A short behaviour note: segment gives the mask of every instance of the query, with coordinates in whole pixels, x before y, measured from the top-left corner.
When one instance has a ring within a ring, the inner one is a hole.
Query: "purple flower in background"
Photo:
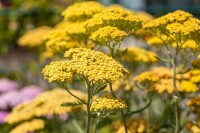
[[[21,89],[20,94],[22,97],[22,101],[24,102],[32,100],[33,98],[42,92],[42,89],[40,87],[32,85],[28,86],[27,86]]]
[[[9,112],[4,111],[0,111],[0,124],[3,124],[5,121],[5,119],[9,113]]]
[[[27,86],[23,88],[19,91],[11,91],[8,93],[6,93],[0,96],[0,109],[4,110],[8,110],[21,103],[23,103],[31,100],[40,93],[42,92],[42,89],[40,87],[34,86]]]
[[[18,91],[11,91],[8,93],[4,93],[4,94],[0,96],[0,109],[4,110],[8,110],[15,106],[16,105],[20,103],[21,103],[21,97]]]
[[[14,81],[7,79],[3,78],[1,79],[0,80],[0,94],[15,90],[17,90],[18,86],[18,84]]]

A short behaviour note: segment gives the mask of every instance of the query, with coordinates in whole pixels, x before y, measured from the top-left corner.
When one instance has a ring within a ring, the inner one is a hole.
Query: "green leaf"
[[[75,102],[65,102],[60,105],[62,107],[75,107],[85,104],[83,102],[79,101]]]

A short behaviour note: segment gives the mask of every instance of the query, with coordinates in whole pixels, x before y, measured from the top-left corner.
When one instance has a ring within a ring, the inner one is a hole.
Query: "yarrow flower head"
[[[199,46],[199,38],[196,36],[199,35],[200,29],[200,20],[193,18],[192,14],[182,11],[178,10],[178,11],[173,12],[161,17],[154,20],[146,24],[145,24],[143,28],[146,32],[159,37],[163,34],[169,36],[171,40],[172,39],[179,42],[182,46],[187,40],[194,40]]]
[[[45,121],[41,119],[32,119],[34,120],[24,122],[17,126],[9,132],[12,133],[22,133],[33,132],[37,130],[43,129],[45,126]]]
[[[116,27],[106,26],[107,27],[100,28],[100,29],[96,31],[91,34],[90,39],[97,43],[105,45],[109,44],[109,42],[113,42],[112,41],[117,44],[118,43],[124,39],[124,38],[128,36],[128,34],[126,32],[122,31]]]
[[[58,28],[54,29],[48,33],[45,37],[46,43],[45,42],[46,48],[46,49],[52,51],[53,53],[60,52],[64,51],[73,47],[77,47],[78,46],[77,42],[69,38],[67,34],[66,30]]]
[[[92,1],[87,2],[77,3],[70,6],[68,8],[62,12],[62,14],[66,20],[75,22],[78,21],[83,21],[90,18],[95,14],[101,12],[104,8],[100,3]]]
[[[151,62],[155,62],[159,60],[156,58],[157,56],[157,54],[151,51],[147,51],[144,49],[137,47],[131,47],[127,48],[127,51],[122,55],[121,60],[129,62],[147,62],[145,63]],[[124,51],[125,49],[123,48],[121,49],[120,50],[120,51]]]
[[[140,28],[141,28],[142,24],[142,20],[128,11],[124,10],[123,8],[113,7],[108,8],[97,14],[93,16],[93,18],[87,21],[86,25],[86,29],[90,32],[93,32],[99,29],[104,27],[105,26],[109,26],[116,27],[121,30],[127,33],[128,34],[132,33],[136,31]]]
[[[149,84],[150,85],[146,88],[150,87],[150,90],[148,91],[153,92],[151,91],[161,94],[165,92],[169,93],[173,93],[174,91],[173,83],[173,79],[172,78],[173,74],[171,69],[169,69],[162,67],[156,67],[149,71],[145,72],[142,73],[135,77],[134,80],[141,84],[145,84],[147,81]],[[189,80],[183,80],[179,74],[176,78],[176,80],[177,88],[179,92],[183,92],[190,93],[198,91],[198,89],[197,85]]]
[[[98,113],[96,114],[103,117],[107,115],[109,114],[107,113],[112,113],[117,111],[122,110],[127,108],[127,106],[124,101],[111,97],[113,96],[105,95],[107,96],[103,96],[99,98],[92,102],[90,110],[93,112],[94,112]]]
[[[68,70],[72,71],[72,72],[83,76],[88,78],[88,80],[94,82],[94,83],[98,82],[102,82],[102,81],[111,83],[115,81],[119,78],[125,76],[123,75],[128,74],[128,71],[119,63],[112,58],[108,56],[103,53],[89,49],[83,48],[73,48],[65,52],[64,57],[68,58],[70,60],[68,63]]]
[[[42,73],[44,74],[44,78],[48,80],[50,82],[54,81],[61,82],[67,81],[68,82],[72,82],[72,80],[73,72],[68,69],[69,63],[65,61],[54,61],[56,62],[52,62],[43,69]]]

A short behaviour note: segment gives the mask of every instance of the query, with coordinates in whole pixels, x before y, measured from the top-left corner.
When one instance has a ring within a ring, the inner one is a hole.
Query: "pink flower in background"
[[[14,81],[7,79],[4,78],[0,79],[0,94],[2,94],[10,91],[17,90],[18,86],[18,84]]]
[[[20,94],[22,97],[22,101],[24,102],[32,100],[33,98],[42,92],[42,89],[40,87],[32,85],[28,86],[27,86],[21,89]]]
[[[9,113],[9,112],[4,111],[0,111],[0,124],[3,124],[5,121],[5,119]]]
[[[8,93],[4,93],[4,94],[0,96],[0,109],[4,110],[8,110],[21,103],[23,103],[31,100],[40,93],[42,92],[42,89],[40,87],[36,86],[27,86],[18,91],[17,90],[13,91],[11,91]]]

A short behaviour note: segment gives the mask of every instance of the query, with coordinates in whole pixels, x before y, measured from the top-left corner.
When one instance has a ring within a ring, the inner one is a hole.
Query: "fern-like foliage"
[[[85,104],[83,102],[79,101],[75,102],[65,102],[60,105],[62,107],[75,107]]]

